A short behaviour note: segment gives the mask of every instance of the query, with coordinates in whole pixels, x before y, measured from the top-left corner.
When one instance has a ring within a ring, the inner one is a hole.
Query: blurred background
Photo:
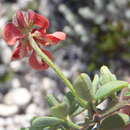
[[[0,130],[16,130],[21,127],[29,127],[29,122],[33,116],[41,115],[45,115],[49,114],[47,103],[45,101],[45,96],[51,94],[58,96],[61,100],[66,89],[62,82],[55,74],[51,69],[46,70],[41,72],[33,70],[27,63],[27,58],[20,61],[15,61],[11,62],[10,59],[12,52],[12,48],[8,46],[2,38],[2,29],[6,23],[10,21],[16,10],[20,9],[25,11],[31,9],[47,17],[50,22],[50,26],[48,32],[52,33],[56,31],[64,31],[67,35],[67,39],[56,46],[52,46],[48,48],[53,54],[55,58],[55,62],[62,70],[65,75],[72,81],[79,73],[84,72],[88,73],[93,79],[94,72],[95,74],[102,65],[108,65],[112,72],[116,73],[117,77],[124,80],[129,80],[130,74],[130,7],[130,0],[0,0]]]

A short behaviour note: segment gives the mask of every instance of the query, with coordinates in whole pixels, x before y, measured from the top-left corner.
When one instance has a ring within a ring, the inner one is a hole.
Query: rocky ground
[[[65,91],[67,90],[62,82],[55,74],[51,69],[49,69],[43,72],[39,72],[31,69],[27,63],[27,58],[20,61],[10,61],[11,51],[12,53],[12,48],[8,47],[6,43],[0,38],[0,130],[16,130],[21,127],[29,127],[29,123],[33,116],[41,115],[45,115],[49,114],[47,103],[45,101],[45,96],[49,94],[53,94],[57,96],[61,99]],[[0,34],[5,23],[12,17],[13,12],[18,9],[33,8],[31,9],[37,10],[47,16],[48,16],[52,13],[50,12],[55,10],[51,3],[55,3],[56,6],[59,3],[61,3],[61,6],[59,6],[59,10],[64,11],[65,6],[64,5],[65,0],[7,0],[1,0],[0,6],[1,10],[0,15]],[[61,68],[63,72],[69,79],[73,80],[77,76],[79,72],[87,69],[86,64],[83,59],[84,53],[82,50],[82,47],[71,44],[66,47],[58,48],[54,53],[55,59],[55,63]],[[113,17],[116,19],[125,18],[127,22],[130,18],[130,10],[128,7],[127,9],[129,0],[113,0],[106,6],[109,13],[101,12],[104,6],[104,0],[94,0],[95,8],[93,12],[91,8],[94,3],[88,1],[88,3],[91,3],[85,11],[83,8],[79,10],[79,14],[83,15],[83,17],[91,19],[95,19],[97,23],[102,24],[103,20],[108,16]],[[82,41],[88,42],[92,39],[87,34],[88,38],[80,37]],[[75,29],[81,36],[83,34],[79,31],[82,27],[77,25]],[[68,26],[62,29],[66,32],[70,32]],[[101,16],[97,16],[98,13]],[[110,0],[105,0],[106,2]],[[85,12],[85,15],[82,13]],[[71,15],[70,18],[71,20]],[[89,29],[89,24],[88,27]]]

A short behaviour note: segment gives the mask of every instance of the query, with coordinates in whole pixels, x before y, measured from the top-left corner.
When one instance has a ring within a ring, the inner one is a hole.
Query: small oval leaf
[[[121,113],[117,113],[117,114],[112,115],[107,118],[105,118],[102,122],[100,126],[100,130],[122,130],[122,128],[129,124],[129,120],[130,122],[129,117],[129,116],[125,114]]]
[[[93,85],[92,90],[94,97],[96,93],[96,92],[99,87],[99,78],[98,74],[95,74],[92,84]]]
[[[48,95],[46,98],[47,101],[49,106],[51,107],[59,104],[58,98],[57,100],[56,97],[52,95]]]
[[[111,81],[115,81],[116,80],[116,76],[113,74],[111,72],[108,68],[107,66],[103,65],[100,70],[100,84],[103,85]]]
[[[65,118],[66,117],[68,113],[68,109],[67,104],[63,103],[59,104],[55,106],[53,106],[50,110],[52,115],[56,117],[63,118]]]
[[[50,126],[55,126],[61,124],[59,123],[63,123],[63,120],[60,119],[55,117],[37,117],[36,119],[32,121],[32,127],[43,127],[44,128]]]
[[[68,111],[69,116],[70,115],[74,113],[79,107],[79,103],[77,102],[75,98],[72,94],[73,93],[69,92],[64,96],[64,98],[63,102],[67,105]]]
[[[97,100],[101,100],[99,99],[105,98],[109,96],[115,92],[116,92],[122,89],[123,88],[127,87],[128,85],[128,83],[124,81],[123,81],[115,80],[117,81],[112,81],[105,84],[98,89],[96,93],[95,98]]]
[[[28,128],[22,128],[19,130],[44,130],[43,127],[30,127]]]
[[[92,83],[88,75],[84,73],[83,73],[77,77],[74,83],[74,87],[76,91],[80,98],[86,100],[87,101],[91,101],[93,99],[92,90]]]

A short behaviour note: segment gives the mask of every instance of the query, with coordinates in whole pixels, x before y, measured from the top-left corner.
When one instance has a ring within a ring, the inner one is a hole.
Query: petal
[[[26,41],[24,41],[20,40],[20,48],[21,46],[20,54],[23,58],[24,57],[30,56],[30,52],[32,52],[32,47],[30,45],[28,40]]]
[[[66,34],[62,32],[56,32],[52,34],[46,34],[46,36],[45,36],[48,40],[47,41],[52,43],[52,44],[60,42],[61,40],[65,40],[66,38]]]
[[[32,68],[38,70],[43,70],[48,69],[49,65],[45,63],[45,62],[38,59],[36,54],[33,50],[33,52],[29,59],[29,63]],[[43,53],[45,53],[51,60],[52,58],[52,57],[51,53],[46,50],[43,50],[42,48]]]
[[[28,14],[28,19],[29,23],[32,23],[32,25],[35,18],[35,12],[31,10],[29,10],[27,16]]]
[[[27,25],[26,26],[25,16],[23,12],[18,10],[17,12],[16,10],[16,20],[19,27],[26,27]]]
[[[31,48],[29,44],[27,43],[29,42],[23,43],[21,40],[18,45],[14,51],[12,55],[12,60],[16,60],[24,57],[29,56],[29,52],[31,51]]]
[[[38,15],[40,14],[33,12],[35,11],[29,10],[28,13],[29,20],[33,21],[34,25],[38,26],[44,29],[47,29],[49,25],[49,23],[48,19],[41,15]]]
[[[3,36],[4,40],[9,44],[7,45],[14,45],[18,39],[22,38],[23,36],[19,30],[11,23],[10,23],[6,25],[3,30],[5,30],[3,32]]]
[[[20,55],[21,51],[21,46],[19,44],[13,52],[12,57],[11,59],[14,60],[21,59],[23,57]]]

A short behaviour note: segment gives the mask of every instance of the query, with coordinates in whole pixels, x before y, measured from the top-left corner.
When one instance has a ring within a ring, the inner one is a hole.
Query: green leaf
[[[22,128],[19,130],[43,130],[43,127],[30,127],[28,128]]]
[[[48,95],[46,98],[47,101],[49,106],[51,107],[59,104],[59,101],[56,99],[57,98],[52,95]]]
[[[84,108],[79,106],[76,110],[76,112],[75,110],[72,114],[73,117],[77,115],[79,115],[79,113],[84,112],[82,111],[86,110],[86,107],[84,110]]]
[[[66,117],[68,114],[68,109],[67,104],[63,103],[62,103],[60,104],[59,104],[55,106],[51,107],[51,109],[50,110],[52,115],[56,117],[62,118],[66,118]]]
[[[82,74],[78,76],[74,82],[74,87],[76,91],[80,98],[89,102],[91,102],[93,98],[92,91],[92,83],[88,75],[84,73],[82,73]]]
[[[112,81],[105,84],[98,89],[95,96],[95,99],[98,100],[105,98],[109,96],[115,92],[116,92],[122,89],[123,88],[127,87],[128,85],[128,83],[123,81],[115,80],[117,81]]]
[[[66,103],[66,104],[68,108],[69,115],[73,114],[78,108],[79,106],[78,102],[76,101],[74,96],[73,96],[71,92],[68,92],[65,96],[63,102]]]
[[[43,128],[43,130],[54,130],[56,128],[52,127],[54,128],[50,127],[45,127],[47,128]]]
[[[128,86],[129,90],[130,88],[130,83]]]
[[[130,120],[129,121],[129,116],[125,114],[117,112],[119,113],[112,115],[107,118],[105,118],[102,122],[100,126],[100,129],[98,130],[122,130],[123,127],[127,125],[128,125]]]
[[[128,91],[124,93],[124,96],[130,96],[130,91]]]
[[[32,121],[32,127],[43,127],[44,128],[49,126],[52,127],[50,126],[55,126],[60,124],[63,123],[63,120],[60,119],[55,117],[40,117],[36,118],[36,119]]]
[[[28,128],[20,129],[21,130],[59,130],[54,128],[56,127],[45,127],[47,128],[39,127],[32,127]]]
[[[95,97],[96,92],[99,87],[99,78],[98,74],[95,74],[92,84],[93,88],[92,86],[92,92]]]
[[[116,76],[110,72],[110,71],[107,66],[103,65],[100,70],[100,84],[103,85],[111,81],[115,81],[116,80]]]

